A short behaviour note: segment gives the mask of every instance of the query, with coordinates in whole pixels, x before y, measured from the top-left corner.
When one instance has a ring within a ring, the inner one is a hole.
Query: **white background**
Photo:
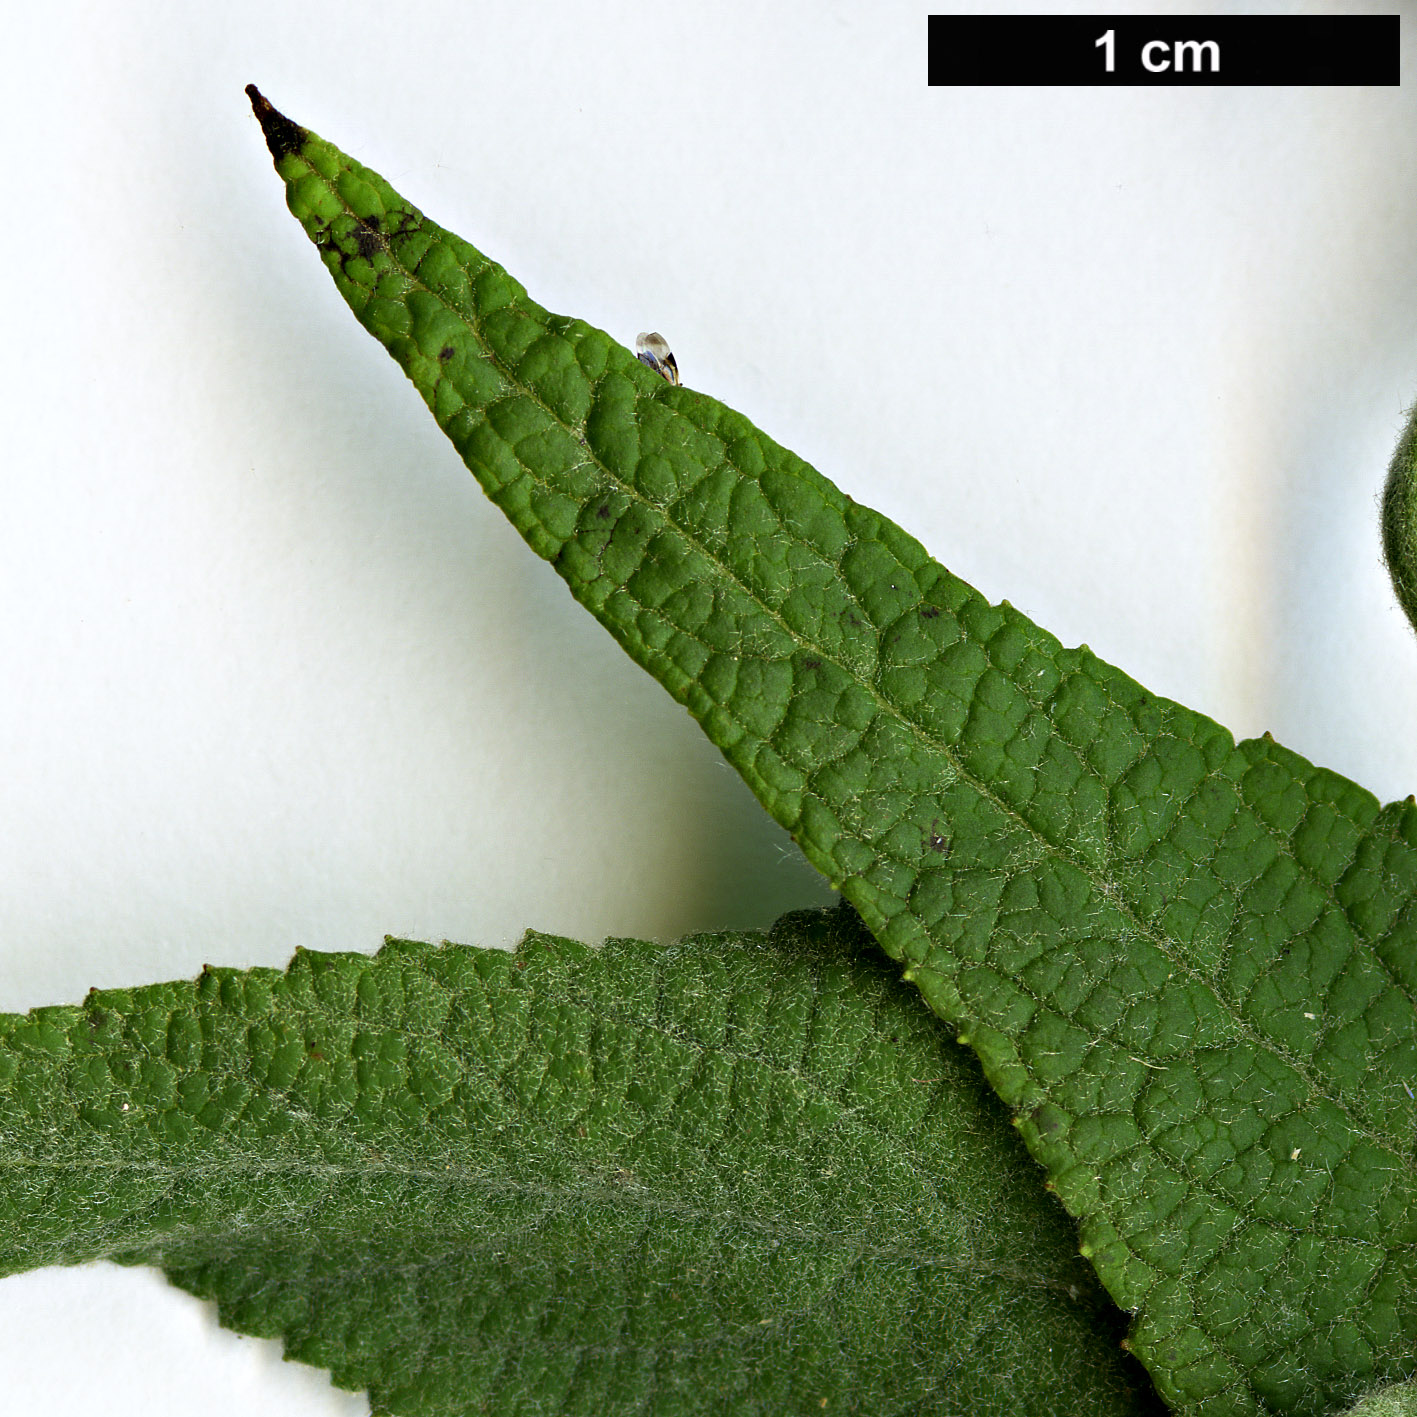
[[[295,947],[374,950],[385,933],[507,946],[529,925],[590,938],[757,924],[827,893],[678,706],[632,665],[486,502],[394,364],[355,324],[292,218],[241,89],[255,80],[277,106],[380,171],[428,212],[507,264],[537,298],[630,340],[645,327],[665,332],[685,373],[912,531],[967,580],[1245,736],[1263,732],[1391,798],[1417,788],[1417,644],[1395,607],[1380,564],[1375,499],[1417,381],[1417,126],[1412,83],[1401,89],[930,90],[925,83],[926,11],[1010,8],[893,3],[332,3],[54,3],[7,14],[3,255],[3,514],[0,536],[0,1010],[79,999],[87,989],[193,974],[203,963],[283,965]],[[5,1413],[353,1414],[368,1408],[264,1343],[236,1339],[153,1274],[101,1266],[0,1282],[0,1387]],[[1169,13],[1399,11],[1413,36],[1412,5],[1134,5]]]

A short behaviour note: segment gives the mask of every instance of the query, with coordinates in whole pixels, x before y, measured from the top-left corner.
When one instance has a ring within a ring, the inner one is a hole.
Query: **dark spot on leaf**
[[[1061,1130],[1063,1123],[1057,1113],[1045,1104],[1039,1104],[1028,1115],[1028,1119],[1040,1134],[1045,1136],[1053,1134]]]
[[[454,356],[455,352],[454,348],[450,345],[443,347],[440,351],[438,357],[441,362],[447,362]]]
[[[375,255],[386,248],[386,242],[376,223],[372,226],[362,222],[354,229],[354,238],[359,256],[371,261]]]
[[[327,1060],[321,1051],[314,1048],[308,1049],[308,1055],[311,1059],[323,1062]]]
[[[931,850],[948,857],[950,848],[948,840],[939,830],[939,819],[936,819],[932,824],[928,840],[928,844]]]
[[[294,123],[270,104],[253,84],[248,84],[245,90],[252,104],[253,110],[260,123],[270,152],[277,162],[287,155],[298,153],[303,147],[307,137],[306,131]]]
[[[931,619],[938,618],[941,612],[938,606],[926,605],[921,607],[920,614],[922,619]]]
[[[810,657],[803,660],[803,668],[810,670],[815,670],[821,668],[822,664],[821,658]]]
[[[602,504],[597,510],[596,516],[600,519],[609,519],[611,515],[611,511],[608,504]]]

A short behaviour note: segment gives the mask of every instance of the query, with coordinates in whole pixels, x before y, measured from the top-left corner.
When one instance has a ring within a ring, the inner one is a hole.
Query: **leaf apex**
[[[276,162],[289,155],[300,151],[308,136],[307,132],[271,105],[254,84],[248,84],[244,90],[251,102],[254,113],[260,123],[269,149]]]

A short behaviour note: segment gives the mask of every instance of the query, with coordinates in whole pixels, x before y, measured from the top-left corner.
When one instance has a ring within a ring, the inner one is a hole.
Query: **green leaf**
[[[1395,452],[1385,484],[1382,503],[1381,525],[1384,554],[1396,598],[1413,626],[1417,629],[1417,411],[1414,411]]]
[[[1417,1101],[1416,806],[1382,807],[1362,788],[1264,739],[1240,742],[1208,719],[1151,694],[1085,649],[1067,649],[1007,604],[993,605],[932,560],[919,544],[711,397],[666,383],[600,330],[544,311],[498,265],[424,217],[376,175],[277,114],[255,98],[290,203],[356,315],[402,365],[485,490],[625,649],[678,698],[978,1057],[1072,1214],[1107,1289],[1137,1316],[1130,1340],[1170,1402],[1206,1417],[1329,1412],[1380,1382],[1408,1376],[1417,1354]]]
[[[1073,1223],[1036,1185],[1035,1170],[977,1069],[878,955],[858,919],[847,907],[785,917],[771,933],[703,935],[669,946],[619,939],[598,949],[530,933],[515,954],[391,940],[377,956],[299,953],[288,970],[207,970],[197,980],[91,994],[83,1005],[0,1017],[0,1273],[98,1258],[160,1265],[179,1286],[217,1302],[229,1327],[285,1341],[289,1355],[330,1369],[338,1386],[369,1389],[375,1413],[760,1414],[836,1412],[1138,1417],[1161,1406],[1119,1347],[1122,1321],[1077,1253]]]

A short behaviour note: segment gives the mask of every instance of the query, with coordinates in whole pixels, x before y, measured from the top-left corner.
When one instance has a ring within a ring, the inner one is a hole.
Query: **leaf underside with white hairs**
[[[599,949],[531,933],[515,953],[392,941],[377,955],[299,953],[287,971],[209,969],[197,980],[91,994],[83,1005],[0,1017],[0,1273],[98,1258],[159,1265],[181,1287],[216,1302],[228,1327],[283,1341],[289,1355],[329,1369],[338,1386],[368,1390],[375,1414],[427,1417],[530,1413],[593,1417],[844,1412],[1002,1417],[1160,1417],[1146,1374],[1118,1348],[1124,1322],[1076,1251],[1074,1224],[1050,1197],[979,1073],[844,908],[786,916],[772,931],[695,936],[669,946],[617,939]]]

